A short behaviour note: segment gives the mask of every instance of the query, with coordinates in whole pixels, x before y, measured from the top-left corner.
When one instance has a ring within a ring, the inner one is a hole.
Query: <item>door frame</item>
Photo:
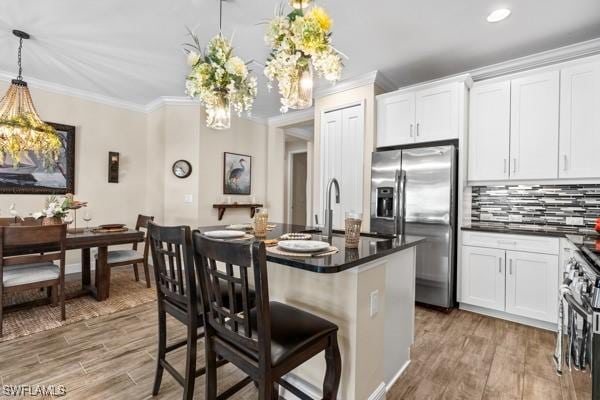
[[[306,153],[308,158],[308,149],[304,150],[292,150],[287,152],[288,163],[287,180],[287,208],[286,212],[287,218],[287,223],[290,224],[292,223],[292,202],[291,200],[293,191],[292,188],[293,166],[293,156],[297,154]],[[307,177],[308,175],[308,161],[307,163]],[[308,220],[304,222],[307,224]],[[308,213],[307,216],[308,219]]]

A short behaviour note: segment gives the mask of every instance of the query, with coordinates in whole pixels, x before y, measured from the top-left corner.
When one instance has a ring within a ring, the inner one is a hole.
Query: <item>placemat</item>
[[[230,242],[233,241],[243,241],[251,239],[254,239],[254,236],[250,234],[246,234],[242,237],[234,238],[210,238],[211,240],[226,241]]]
[[[328,250],[324,250],[321,252],[313,253],[309,252],[305,253],[292,252],[286,251],[278,247],[267,247],[266,251],[273,254],[292,257],[306,258],[321,257],[332,255],[337,253],[340,250],[334,246],[330,246]]]

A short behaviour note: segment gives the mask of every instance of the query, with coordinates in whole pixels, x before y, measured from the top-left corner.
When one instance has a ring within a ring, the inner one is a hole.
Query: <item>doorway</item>
[[[307,191],[307,152],[292,152],[290,155],[290,185],[289,204],[290,208],[289,212],[291,217],[289,221],[293,224],[298,225],[306,225],[307,221],[307,215],[306,211],[307,205]]]

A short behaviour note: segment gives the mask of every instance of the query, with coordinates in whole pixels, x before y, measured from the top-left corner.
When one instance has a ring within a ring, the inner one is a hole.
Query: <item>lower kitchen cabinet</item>
[[[549,322],[557,322],[558,274],[559,258],[555,255],[540,254],[512,251],[506,251],[506,258],[507,267],[506,276],[506,312],[512,314]]]
[[[463,246],[462,269],[462,286],[463,302],[474,305],[501,311],[505,311],[505,251],[496,249],[477,247]]]

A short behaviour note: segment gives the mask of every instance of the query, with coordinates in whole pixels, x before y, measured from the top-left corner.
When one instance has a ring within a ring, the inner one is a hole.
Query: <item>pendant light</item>
[[[299,10],[304,9],[309,7],[309,6],[312,2],[312,0],[290,0],[289,3],[294,9],[298,9]]]
[[[207,107],[207,124],[209,128],[220,130],[225,130],[230,128],[231,122],[231,105],[226,93],[221,93],[221,95],[217,98],[212,107]],[[224,0],[219,0],[219,35],[222,36],[223,3]]]
[[[23,31],[13,30],[13,34],[19,39],[18,56],[18,75],[11,83],[5,95],[0,101],[0,164],[8,164],[7,155],[11,157],[13,166],[18,165],[20,157],[24,152],[32,151],[43,158],[46,164],[58,159],[60,152],[61,142],[54,128],[41,120],[34,106],[27,84],[23,79],[22,72],[22,54],[23,40],[29,39],[30,35]]]

